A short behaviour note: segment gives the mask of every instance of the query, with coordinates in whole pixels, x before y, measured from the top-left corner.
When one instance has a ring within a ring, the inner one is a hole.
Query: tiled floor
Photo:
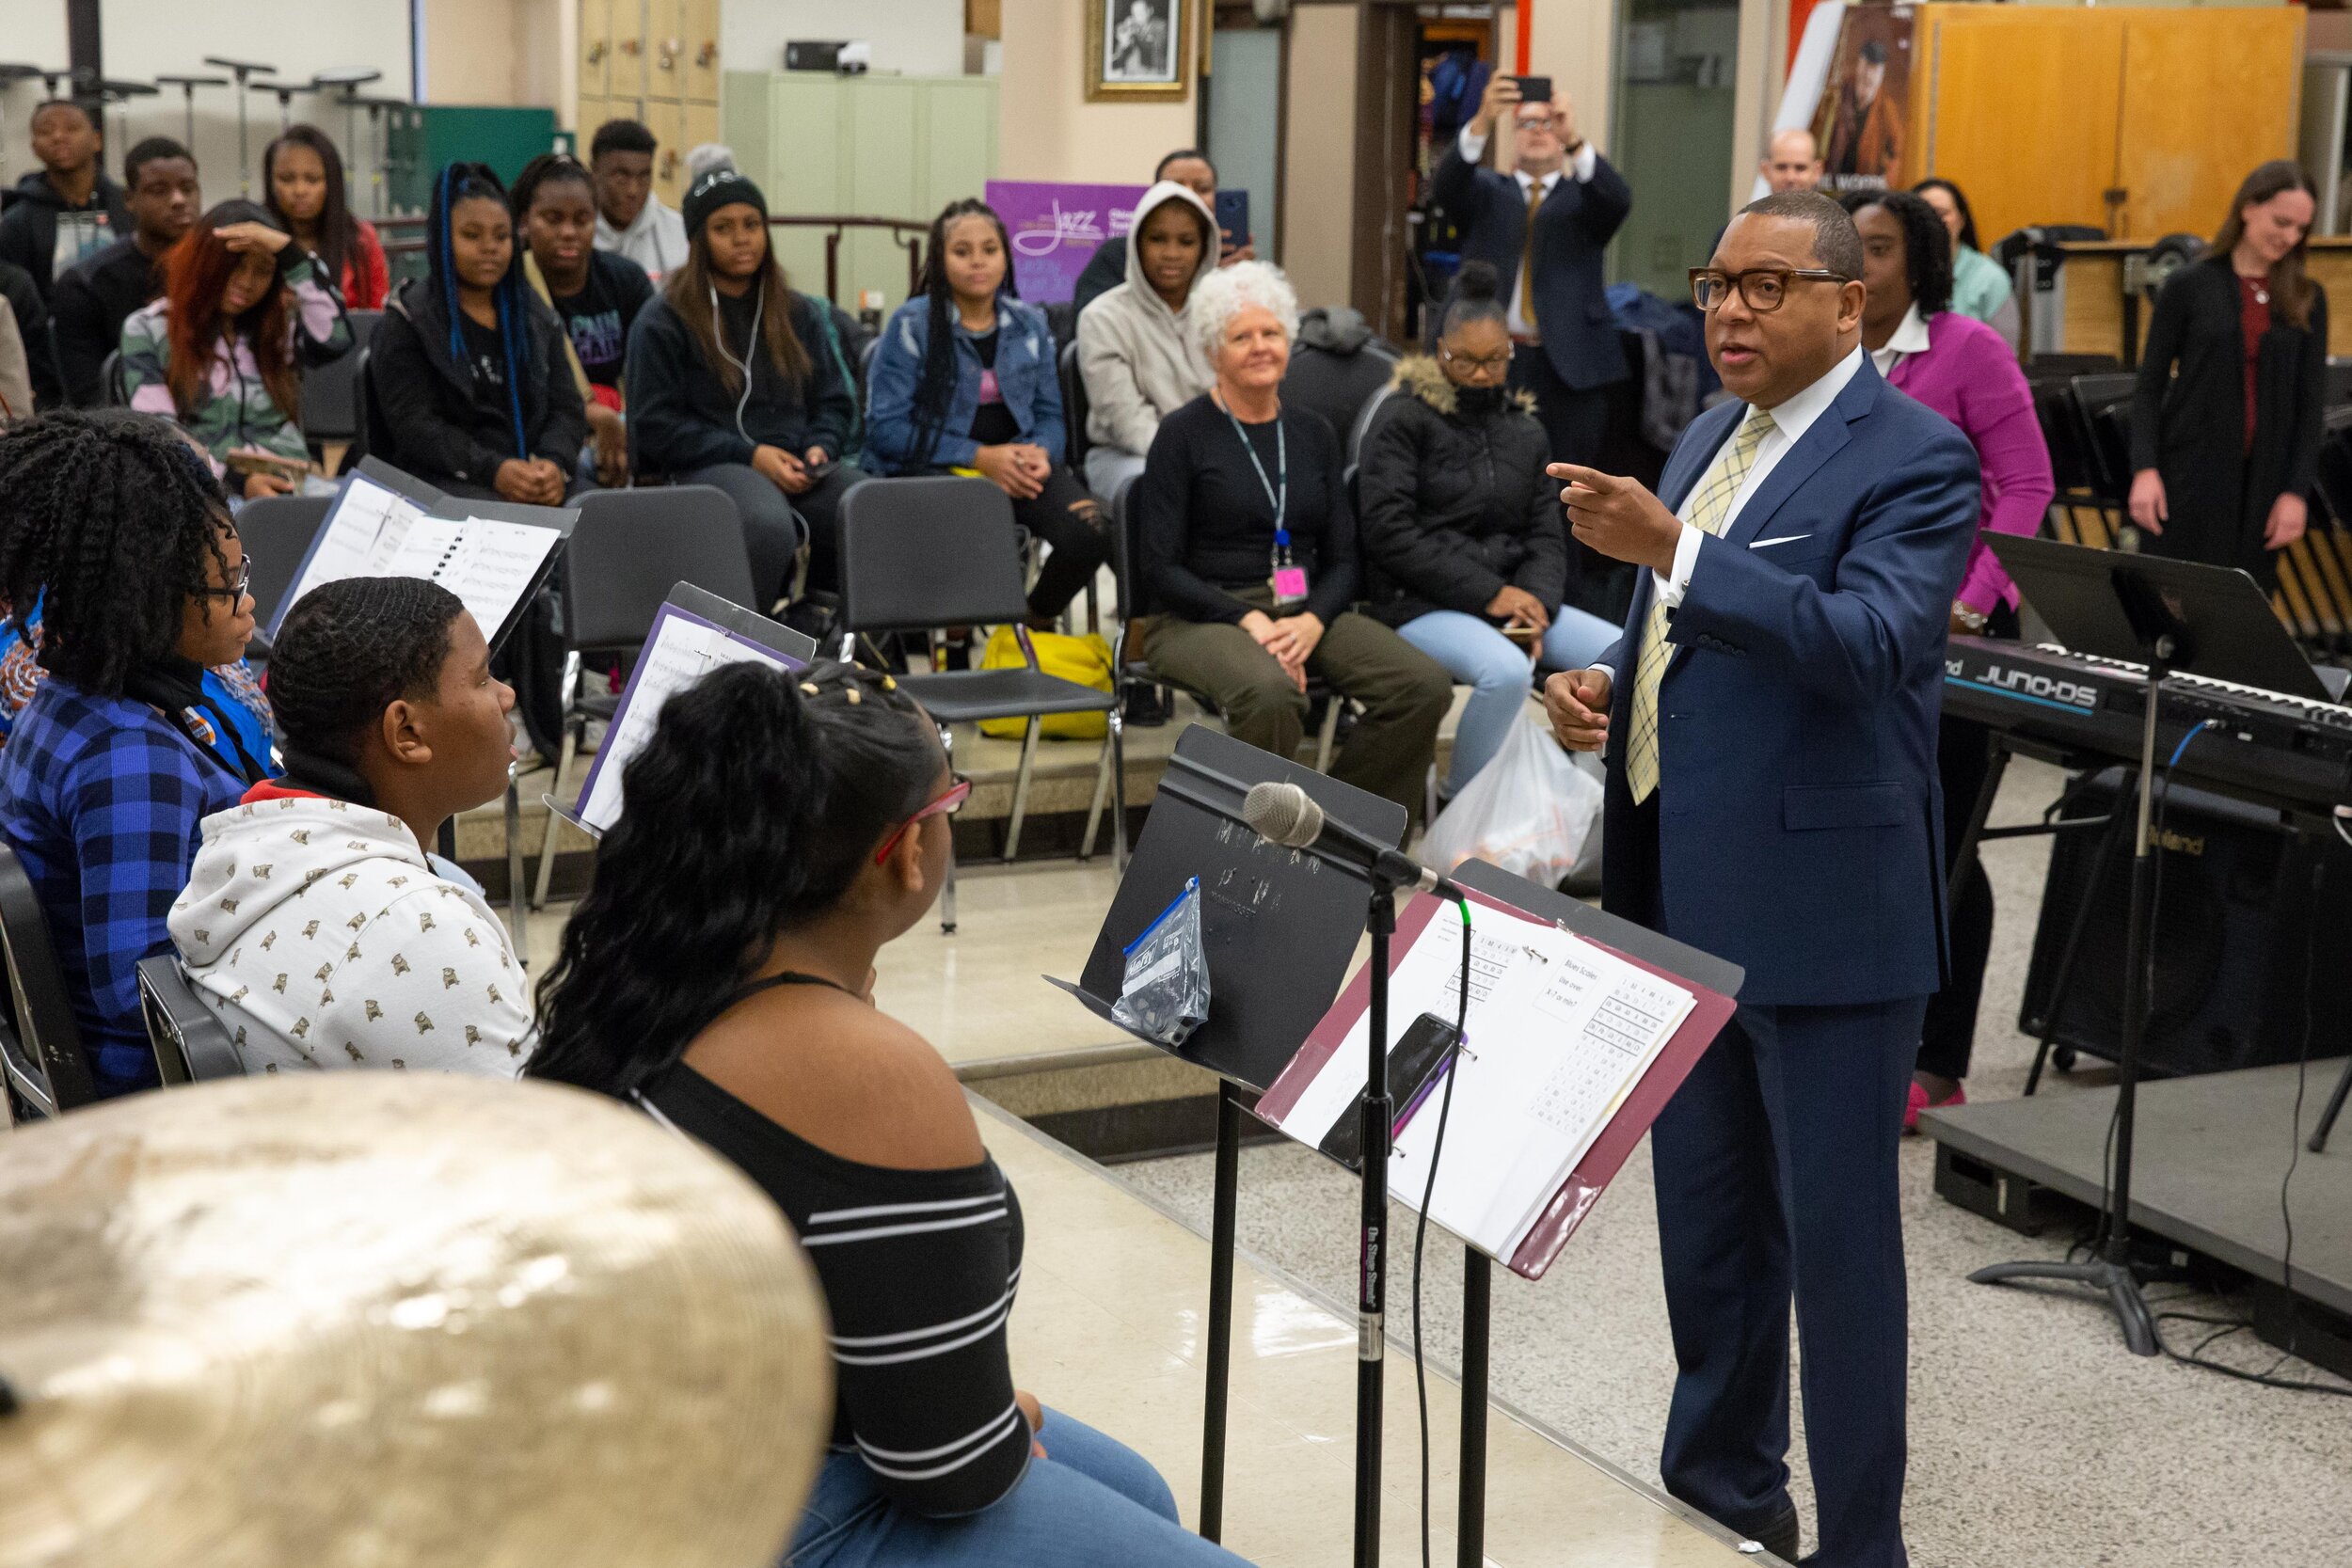
[[[974,1097],[987,1144],[1020,1193],[1028,1223],[1021,1296],[1011,1330],[1015,1378],[1045,1402],[1127,1442],[1161,1468],[1191,1523],[1197,1523],[1208,1246],[1199,1235],[1149,1206],[1115,1179]],[[1352,1530],[1357,1358],[1354,1323],[1247,1258],[1237,1265],[1224,1543],[1263,1568],[1337,1568],[1348,1560]],[[1499,1412],[1490,1426],[1486,1560],[1502,1568],[1725,1568],[1747,1560],[1721,1532],[1688,1518],[1588,1457]],[[1400,1564],[1418,1560],[1418,1438],[1409,1357],[1392,1354],[1388,1360],[1382,1516],[1383,1560]],[[1458,1395],[1451,1381],[1431,1378],[1432,1528],[1438,1561],[1454,1560]]]

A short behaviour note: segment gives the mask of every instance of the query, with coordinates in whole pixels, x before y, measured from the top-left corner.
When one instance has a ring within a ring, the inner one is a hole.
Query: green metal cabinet
[[[996,169],[998,82],[992,77],[843,77],[813,72],[728,72],[723,79],[723,129],[743,172],[762,186],[773,215],[838,215],[904,219],[925,226],[950,200],[979,197]],[[850,230],[839,245],[837,303],[853,310],[864,289],[880,291],[887,311],[908,293],[908,255],[900,240],[885,230]],[[813,294],[824,292],[826,230],[775,230],[776,248],[797,286]]]
[[[429,208],[433,180],[442,166],[454,160],[485,163],[510,184],[530,158],[551,150],[570,150],[573,134],[557,130],[555,111],[548,108],[428,104],[400,107],[388,111],[387,150],[387,193],[392,214],[422,214]]]

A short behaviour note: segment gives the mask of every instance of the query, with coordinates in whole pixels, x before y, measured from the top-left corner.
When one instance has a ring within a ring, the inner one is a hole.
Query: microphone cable
[[[1411,1311],[1420,1448],[1420,1535],[1423,1568],[1432,1568],[1429,1519],[1431,1470],[1426,1373],[1422,1352],[1422,1262],[1428,1213],[1442,1151],[1458,1058],[1465,1040],[1469,990],[1472,971],[1472,940],[1470,909],[1466,895],[1456,894],[1454,899],[1462,923],[1462,942],[1454,1034],[1441,1060],[1445,1069],[1438,1117],[1429,1160],[1429,1168],[1415,1227],[1411,1279]]]

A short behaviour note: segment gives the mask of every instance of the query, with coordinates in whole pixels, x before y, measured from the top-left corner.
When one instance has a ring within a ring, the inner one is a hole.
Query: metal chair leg
[[[527,925],[529,902],[524,888],[524,857],[519,839],[520,808],[517,766],[510,762],[505,798],[505,832],[509,881],[510,916],[516,957],[526,970],[530,966]]]
[[[1113,828],[1115,868],[1122,876],[1127,866],[1129,848],[1127,838],[1125,779],[1123,752],[1123,723],[1121,714],[1115,708],[1109,715],[1110,736],[1113,750]]]
[[[549,894],[552,869],[557,852],[560,819],[552,810],[548,813],[532,905],[535,909],[544,909]],[[553,784],[548,793],[556,800],[563,800],[569,768],[576,755],[583,722],[579,728],[567,727],[561,745]]]
[[[1031,714],[1026,722],[1022,753],[1008,828],[1004,859],[1008,863],[1015,859],[1020,833],[1024,823],[1033,767],[1041,727],[1041,717]]]
[[[1315,765],[1315,770],[1323,774],[1329,771],[1343,705],[1346,699],[1334,691],[1327,701],[1326,714],[1319,732]]]
[[[1089,805],[1086,827],[1078,855],[1080,863],[1090,862],[1095,847],[1100,821],[1111,783],[1118,717],[1115,711],[1108,716],[1104,742],[1101,752],[1096,782]]]
[[[957,859],[954,848],[952,818],[949,824],[949,852],[941,901],[943,935],[953,936],[957,929]],[[953,736],[946,725],[939,725],[938,729],[950,771],[954,771],[953,753]]]

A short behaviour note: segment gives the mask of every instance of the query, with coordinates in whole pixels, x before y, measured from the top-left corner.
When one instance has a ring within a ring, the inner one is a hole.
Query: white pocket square
[[[1808,532],[1754,541],[1747,546],[1751,549],[1760,549],[1801,540],[1811,537],[1812,533]]]

